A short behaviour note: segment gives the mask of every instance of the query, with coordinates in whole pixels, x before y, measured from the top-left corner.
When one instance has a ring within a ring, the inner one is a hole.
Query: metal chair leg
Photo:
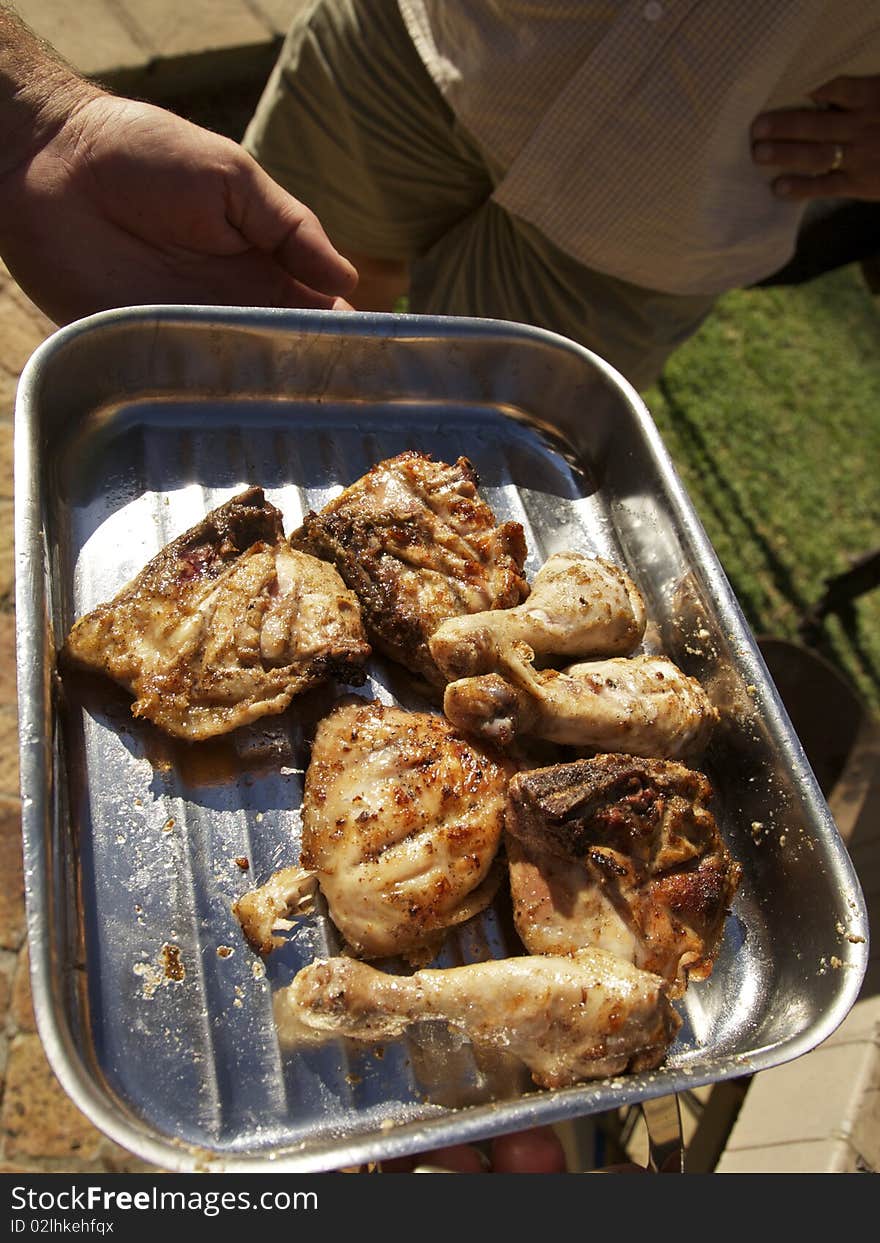
[[[679,1101],[677,1094],[643,1101],[641,1107],[648,1135],[648,1171],[655,1173],[684,1173],[684,1152]]]

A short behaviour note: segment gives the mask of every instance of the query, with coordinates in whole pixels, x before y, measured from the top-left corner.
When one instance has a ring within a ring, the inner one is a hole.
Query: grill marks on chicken
[[[578,657],[628,654],[639,645],[646,627],[645,602],[633,581],[620,567],[606,560],[568,551],[553,554],[538,572],[526,601],[512,608],[464,615],[442,623],[430,638],[430,651],[440,669],[449,681],[493,671],[501,654],[514,643],[527,644],[536,655]]]
[[[336,958],[306,966],[275,999],[275,1018],[282,1042],[294,1044],[322,1042],[337,1036],[374,1042],[396,1038],[421,1019],[442,1019],[465,1035],[478,1048],[504,1051],[524,1061],[538,1086],[557,1089],[589,1078],[652,1069],[660,1063],[680,1024],[660,979],[599,950],[582,950],[570,957],[534,956],[490,961],[442,970],[421,970],[408,977],[387,975],[353,959]]]
[[[535,670],[532,664],[533,652],[525,644],[515,644],[498,658],[499,671],[449,683],[444,694],[444,713],[458,728],[503,748],[520,735],[529,735],[557,743],[603,751],[614,750],[647,757],[673,758],[693,753],[703,746],[718,715],[700,685],[665,657],[647,655],[579,663],[559,671],[553,669]]]
[[[359,598],[369,636],[379,650],[436,686],[446,682],[436,664],[427,641],[441,623],[457,615],[517,605],[529,592],[522,572],[526,551],[522,525],[509,521],[498,526],[491,510],[477,493],[478,480],[471,464],[463,456],[453,465],[434,461],[426,454],[410,451],[380,463],[318,513],[310,512],[291,540],[296,547],[333,562],[344,580]]]
[[[493,899],[500,877],[492,866],[501,838],[510,768],[483,747],[460,738],[442,717],[382,706],[378,701],[341,704],[319,724],[305,783],[301,864],[317,873],[333,921],[355,953],[367,958],[401,954],[426,960],[433,956],[445,931],[478,913]]]
[[[358,684],[365,679],[361,667],[370,654],[356,599],[330,565],[291,548],[284,538],[280,511],[266,501],[261,488],[251,488],[208,514],[203,521],[166,546],[122,591],[75,624],[65,646],[64,657],[78,666],[107,674],[136,696],[132,715],[146,717],[172,735],[193,741],[222,734],[266,715],[284,712],[294,696],[330,676]]]
[[[710,974],[721,940],[725,918],[738,886],[741,869],[732,859],[707,804],[712,792],[707,777],[678,763],[612,754],[517,774],[510,785],[506,827],[511,839],[511,885],[517,931],[530,952],[575,952],[584,945],[602,945],[669,981],[674,996],[683,994],[689,978],[704,979]]]

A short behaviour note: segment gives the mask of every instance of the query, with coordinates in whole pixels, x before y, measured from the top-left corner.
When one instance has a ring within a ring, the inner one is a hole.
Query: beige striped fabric
[[[792,253],[803,206],[778,200],[768,188],[775,172],[754,166],[750,154],[749,125],[764,109],[808,104],[808,93],[835,76],[880,74],[880,0],[560,0],[398,0],[402,16],[426,67],[459,120],[500,171],[493,197],[501,207],[538,228],[548,239],[585,266],[646,288],[684,295],[713,294],[757,280],[781,267]]]

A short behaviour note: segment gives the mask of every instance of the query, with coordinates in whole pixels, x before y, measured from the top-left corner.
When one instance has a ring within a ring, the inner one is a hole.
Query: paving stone
[[[875,950],[870,956],[862,987],[861,996],[866,998],[880,995],[880,950]]]
[[[857,1048],[847,1045],[823,1046],[789,1064],[763,1072],[752,1084],[727,1146],[728,1151],[758,1146],[781,1146],[796,1142],[816,1142],[840,1134],[849,1120],[861,1112],[866,1092],[877,1088],[876,1050],[870,1046],[864,1046],[864,1067]]]
[[[42,311],[36,305],[20,287],[4,264],[2,269],[6,274],[9,295],[22,311],[27,319],[41,338],[56,330],[57,325]]]
[[[101,1165],[110,1173],[127,1174],[148,1173],[157,1171],[159,1167],[151,1165],[130,1153],[110,1140],[106,1140],[100,1154]]]
[[[0,367],[15,378],[16,385],[19,374],[35,349],[45,339],[46,333],[41,321],[27,314],[18,299],[7,288],[0,296]]]
[[[0,1125],[6,1137],[5,1156],[12,1159],[43,1158],[71,1158],[88,1161],[96,1158],[103,1144],[103,1137],[80,1112],[60,1087],[47,1062],[38,1035],[25,1034],[16,1037],[11,1045]]]
[[[824,1050],[841,1045],[863,1045],[874,1044],[880,1046],[880,998],[869,994],[858,1000],[842,1023],[820,1047]]]
[[[99,75],[109,69],[130,68],[143,64],[151,52],[125,14],[121,14],[111,0],[32,0],[16,0],[15,8],[33,31],[46,40],[76,69],[86,76]]]
[[[844,1140],[830,1137],[819,1141],[802,1141],[737,1151],[725,1151],[716,1169],[717,1174],[809,1174],[866,1172],[859,1154]]]
[[[15,970],[15,961],[12,955],[3,955],[4,959],[11,960],[12,964],[11,968],[8,961],[0,964],[0,1029],[5,1027],[11,1008],[11,1000],[13,993],[13,981]]]
[[[880,1171],[880,1088],[865,1093],[859,1109],[845,1133],[850,1145],[859,1155],[863,1163],[874,1171]]]
[[[12,500],[0,500],[0,600],[12,600],[14,593],[14,509]]]
[[[215,51],[219,49],[245,47],[265,43],[274,33],[268,21],[254,12],[240,0],[188,0],[184,6],[177,0],[152,0],[145,4],[143,0],[117,0],[119,8],[132,28],[138,31],[138,41],[150,47],[153,56],[162,59]]]
[[[0,949],[17,950],[23,941],[25,929],[24,891],[21,844],[21,817],[19,800],[10,798],[0,798],[0,876],[4,877],[0,888]]]
[[[14,446],[14,430],[12,420],[3,418],[2,402],[4,397],[0,388],[0,499],[12,500],[13,494],[14,460],[13,452]],[[9,405],[10,413],[14,405]]]
[[[4,612],[0,611],[0,705],[14,707],[16,703],[16,672],[15,615],[13,611]]]
[[[14,414],[16,393],[17,392],[18,378],[17,374],[5,370],[2,365],[2,353],[0,353],[0,418],[11,420]]]
[[[310,4],[313,0],[252,0],[253,7],[260,12],[277,35],[285,36],[296,13]]]
[[[777,1172],[839,1172],[880,1166],[880,997],[871,997],[857,1003],[835,1037],[803,1057],[755,1076],[725,1148],[718,1172],[760,1172],[763,1168]]]
[[[36,1033],[36,1025],[33,1009],[30,980],[29,956],[26,947],[19,955],[12,986],[10,1016],[16,1032]]]
[[[14,705],[0,705],[0,801],[4,798],[17,800],[20,789],[19,780],[18,731],[17,712]]]

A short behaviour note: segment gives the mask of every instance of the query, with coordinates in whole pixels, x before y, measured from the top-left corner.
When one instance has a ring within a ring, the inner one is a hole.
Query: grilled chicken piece
[[[522,957],[483,962],[450,969],[419,970],[412,976],[387,975],[353,959],[337,958],[314,963],[300,971],[289,986],[276,995],[275,1018],[282,1043],[316,1043],[340,1036],[370,1042],[394,1039],[420,1019],[441,1019],[465,1034],[475,1047],[512,1053],[528,1066],[536,1084],[548,1088],[565,1087],[586,1079],[656,1068],[681,1024],[659,979],[600,950],[585,950],[571,957],[553,956]]]
[[[499,881],[499,869],[492,867],[501,837],[510,767],[479,745],[461,739],[442,717],[362,701],[340,705],[319,724],[305,783],[301,864],[317,872],[333,921],[355,953],[368,958],[400,954],[426,961],[437,951],[445,930],[477,914],[491,901]]]
[[[494,671],[498,650],[518,641],[526,644],[538,655],[578,657],[623,655],[633,651],[643,637],[646,624],[645,604],[635,584],[622,569],[608,561],[569,551],[553,554],[536,575],[528,600],[512,608],[464,615],[442,623],[430,638],[429,647],[434,660],[449,681]]]
[[[575,664],[561,671],[533,669],[533,652],[524,644],[515,643],[498,659],[499,672],[461,679],[446,686],[443,708],[448,719],[460,730],[505,748],[519,735],[529,735],[558,743],[602,751],[615,750],[643,756],[681,757],[702,748],[717,714],[700,685],[665,657],[644,655]]]
[[[370,654],[356,599],[330,565],[289,547],[284,538],[280,511],[266,501],[260,488],[252,488],[208,514],[203,521],[165,547],[112,601],[103,604],[75,624],[64,647],[64,658],[78,666],[107,674],[136,696],[132,715],[146,717],[172,735],[193,741],[221,734],[266,715],[284,712],[294,696],[330,676],[358,685],[365,679],[361,667]]]
[[[689,978],[705,979],[711,972],[723,934],[724,921],[738,887],[741,869],[731,857],[707,803],[713,791],[705,775],[675,762],[612,754],[517,774],[511,782],[506,820],[515,924],[529,952],[571,953],[591,944],[610,949],[639,967],[664,977],[675,997],[683,993]]]
[[[292,929],[295,919],[312,913],[318,882],[316,875],[297,866],[290,866],[275,873],[261,886],[244,894],[232,907],[250,945],[263,956],[267,956],[272,950],[284,944],[284,938],[276,934]]]
[[[570,954],[584,947],[600,948],[628,962],[639,965],[637,935],[601,886],[589,874],[583,860],[563,857],[522,842],[510,833],[505,833],[505,843],[515,926],[524,945],[530,954]]]
[[[412,450],[379,464],[318,513],[310,512],[292,539],[295,546],[331,561],[359,598],[369,636],[379,650],[439,687],[446,683],[428,648],[428,638],[443,620],[462,614],[517,605],[529,592],[522,570],[526,552],[522,526],[510,521],[497,526],[493,513],[477,493],[477,477],[471,464],[463,457],[451,466]]]

